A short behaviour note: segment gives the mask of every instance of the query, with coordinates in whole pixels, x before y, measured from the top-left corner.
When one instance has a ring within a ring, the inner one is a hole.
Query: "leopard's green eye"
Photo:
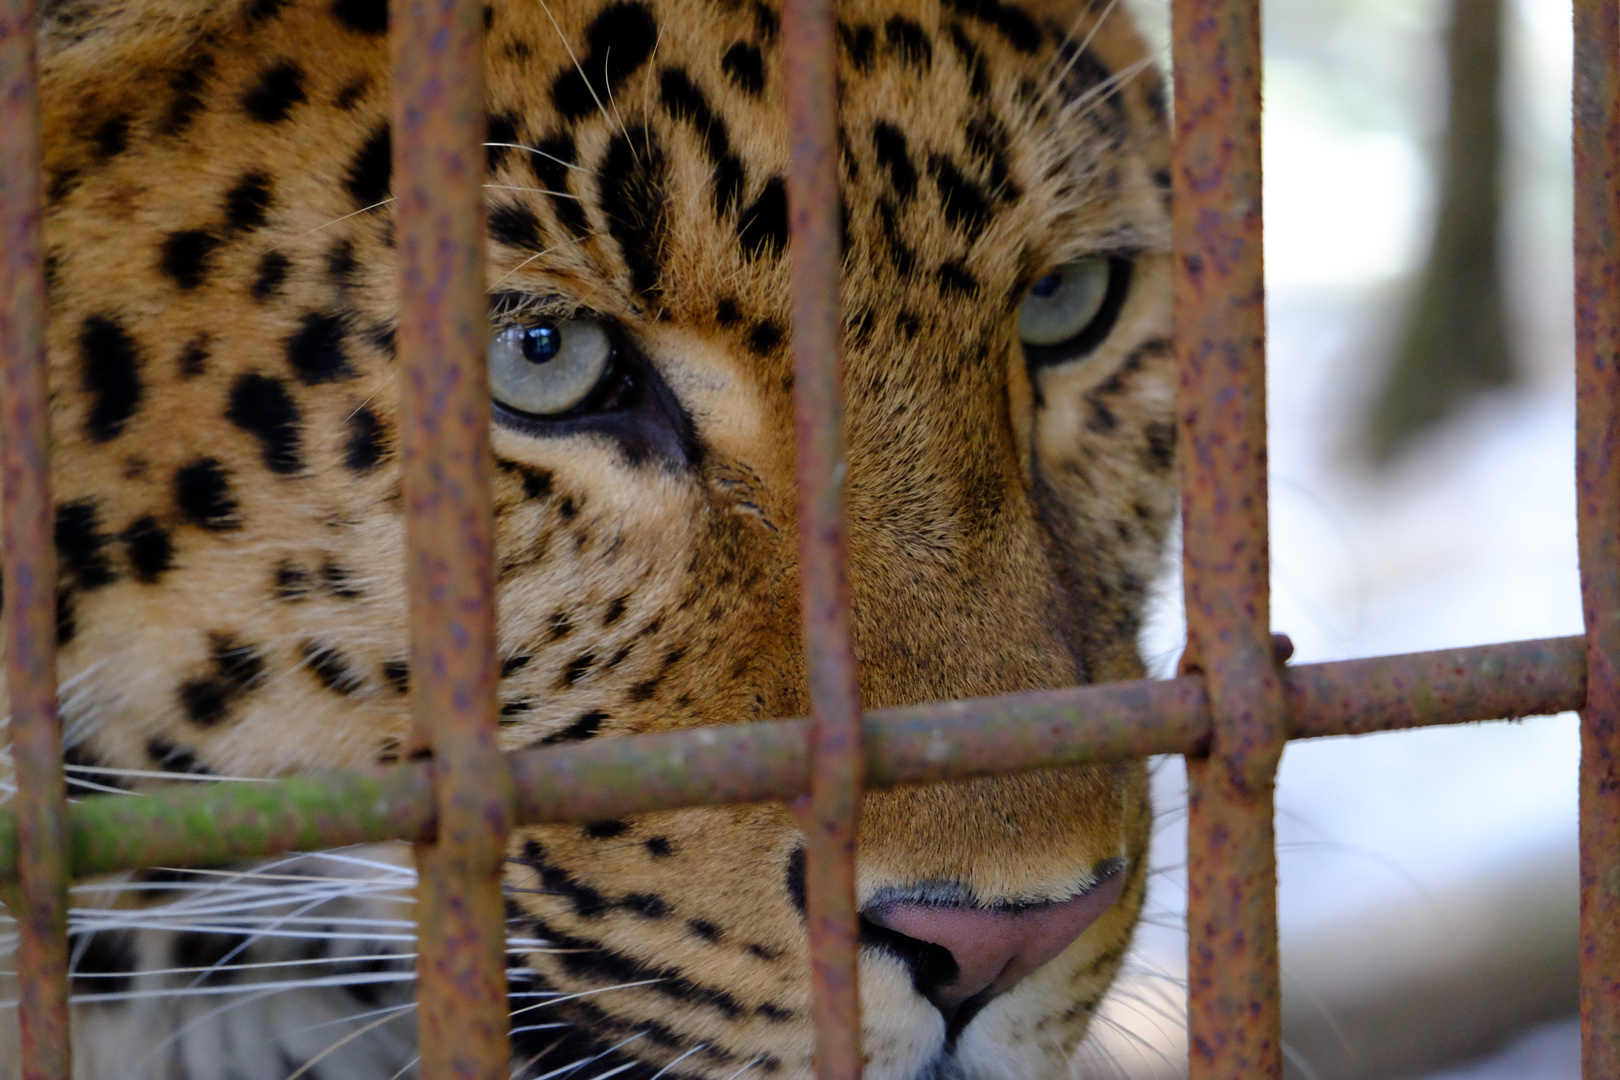
[[[1025,295],[1019,314],[1019,330],[1021,339],[1025,345],[1045,348],[1059,346],[1079,336],[1098,316],[1108,295],[1111,275],[1110,260],[1102,257],[1089,257],[1065,264],[1056,268],[1036,282]]]
[[[503,406],[532,416],[543,417],[569,412],[585,401],[606,375],[614,348],[604,327],[593,319],[568,319],[497,328],[488,347],[488,370],[492,396]]]

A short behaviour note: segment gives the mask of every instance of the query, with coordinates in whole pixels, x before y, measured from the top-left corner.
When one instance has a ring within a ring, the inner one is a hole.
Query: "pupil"
[[[540,364],[548,362],[557,355],[561,347],[561,334],[555,326],[540,326],[526,329],[523,340],[523,354],[530,363]]]
[[[1031,293],[1038,298],[1043,299],[1049,298],[1057,292],[1061,284],[1061,275],[1054,273],[1046,276],[1037,281],[1031,289]]]

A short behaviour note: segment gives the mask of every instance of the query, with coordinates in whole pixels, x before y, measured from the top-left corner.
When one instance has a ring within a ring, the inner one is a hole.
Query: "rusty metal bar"
[[[90,797],[71,806],[71,854],[75,877],[154,865],[202,866],[245,857],[393,839],[430,841],[436,830],[431,765],[422,761],[375,771],[251,784],[189,786],[152,794]],[[1212,720],[1202,677],[1146,680],[875,711],[864,717],[865,772],[871,787],[995,774],[1013,770],[1116,761],[1160,753],[1198,753],[1209,744]],[[516,752],[508,757],[516,787],[515,822],[584,822],[677,807],[794,798],[809,790],[809,722],[799,719],[687,730]],[[1577,709],[1586,698],[1584,638],[1571,637],[1292,667],[1282,675],[1297,739],[1550,714]],[[0,882],[16,879],[18,846],[15,815],[0,810]]]
[[[1588,667],[1587,695],[1582,712],[1582,759],[1580,779],[1581,1003],[1584,1075],[1591,1078],[1620,1076],[1620,13],[1615,0],[1575,0],[1574,11],[1575,314],[1577,363],[1577,476],[1581,573]]]
[[[790,147],[789,191],[799,539],[803,637],[810,692],[810,778],[808,799],[795,808],[806,835],[806,914],[809,937],[815,1036],[814,1067],[818,1080],[856,1080],[862,1069],[860,1013],[857,982],[858,922],[855,889],[855,857],[862,788],[861,712],[859,686],[851,634],[843,480],[845,470],[841,387],[840,252],[838,200],[836,62],[832,0],[785,0],[784,86]]]
[[[497,687],[488,400],[485,352],[488,316],[484,264],[482,6],[477,0],[393,0],[392,23],[394,187],[399,284],[398,344],[402,373],[402,437],[408,530],[406,574],[410,609],[415,741],[433,756],[437,835],[417,846],[418,1016],[422,1077],[464,1080],[505,1080],[509,1071],[501,875],[511,812],[511,776],[496,743]]]
[[[1270,638],[1261,193],[1261,65],[1259,0],[1174,0],[1172,12],[1176,131],[1172,159],[1174,312],[1179,381],[1177,396],[1188,642],[1181,670],[1204,674],[1213,709],[1212,740],[1207,755],[1188,755],[1189,1054],[1191,1080],[1245,1080],[1281,1076],[1273,790],[1286,727],[1285,701]]]
[[[19,933],[16,962],[20,991],[21,1067],[24,1080],[68,1080],[71,1074],[68,998],[67,889],[71,870],[56,679],[56,568],[52,538],[53,511],[48,457],[49,423],[45,336],[47,312],[42,270],[40,144],[35,33],[36,11],[33,0],[5,0],[0,7],[0,205],[0,471],[4,608],[11,745],[17,788],[13,805],[21,857],[17,890],[8,892]]]

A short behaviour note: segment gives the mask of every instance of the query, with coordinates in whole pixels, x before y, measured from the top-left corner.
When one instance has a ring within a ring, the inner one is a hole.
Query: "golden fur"
[[[386,43],[378,0],[66,0],[46,11],[43,61],[50,335],[66,726],[74,765],[254,777],[367,765],[396,755],[409,727],[397,458]],[[1135,632],[1174,501],[1163,90],[1122,10],[1050,0],[846,0],[840,2],[851,584],[865,704],[878,707],[1141,676]],[[496,0],[486,41],[491,142],[489,177],[491,286],[532,317],[591,314],[635,344],[689,422],[674,450],[634,452],[609,427],[544,433],[494,426],[504,747],[804,714],[806,699],[798,628],[779,11],[765,0]],[[810,1075],[806,936],[790,882],[800,833],[781,805],[687,810],[592,826],[523,829],[511,849],[514,929],[562,948],[529,954],[530,986],[582,994],[546,1014],[571,1024],[520,1040],[528,1076],[618,1045],[582,1076],[628,1062],[627,1076]],[[948,887],[980,903],[1034,903],[1074,896],[1112,859],[1128,859],[1125,897],[1065,953],[983,1010],[954,1045],[896,957],[867,949],[861,983],[871,1079],[1061,1077],[1127,946],[1142,900],[1148,813],[1142,768],[1055,771],[870,794],[861,830],[860,894]],[[1130,292],[1106,341],[1075,363],[1027,369],[1015,324],[1024,292],[1053,266],[1096,253],[1133,260]],[[80,1010],[81,1073],[114,1076],[157,1031],[133,1031],[105,1004]],[[261,1051],[219,1039],[150,1069],[169,1076],[260,1075],[237,1063]],[[149,1000],[147,1027],[179,1024]],[[281,1076],[307,1061],[282,1045]]]

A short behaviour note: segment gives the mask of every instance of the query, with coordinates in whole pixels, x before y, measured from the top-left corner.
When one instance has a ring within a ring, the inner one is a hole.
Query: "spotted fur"
[[[69,759],[81,785],[145,785],[108,769],[260,778],[394,760],[409,731],[393,279],[387,8],[382,0],[62,0],[46,7],[42,54],[61,668]],[[864,700],[870,708],[1141,676],[1136,633],[1174,502],[1163,88],[1122,11],[1100,0],[839,0],[850,579]],[[804,714],[807,696],[797,616],[782,28],[775,0],[494,0],[487,9],[489,276],[497,308],[606,320],[643,365],[651,419],[494,425],[503,746],[513,748]],[[515,993],[516,1019],[514,1075],[809,1076],[811,1046],[800,833],[785,807],[764,803],[520,831],[509,854]],[[860,896],[952,894],[986,906],[1063,900],[1124,857],[1125,896],[1067,951],[953,1032],[917,990],[908,960],[874,939],[862,953],[868,1076],[876,1080],[1062,1077],[1121,959],[1142,903],[1148,811],[1141,767],[1064,770],[871,793],[861,828]],[[380,1007],[372,989],[256,995],[204,1023],[177,949],[268,963],[291,945],[253,934],[213,943],[147,930],[80,935],[81,984],[95,977],[176,989],[175,995],[83,1004],[77,1032],[82,1076],[392,1077],[409,1064],[408,1026],[310,1028]],[[1021,297],[1051,267],[1098,253],[1131,262],[1130,289],[1107,340],[1072,364],[1027,366],[1015,329]]]

